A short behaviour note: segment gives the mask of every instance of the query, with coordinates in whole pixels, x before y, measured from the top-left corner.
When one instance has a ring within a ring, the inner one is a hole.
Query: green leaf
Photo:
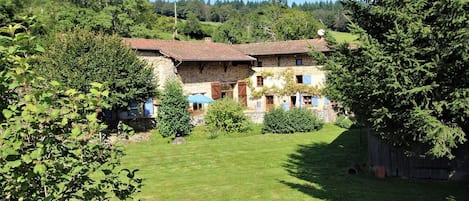
[[[42,52],[41,53],[45,52],[45,50],[41,45],[37,44],[36,43],[36,48],[34,49],[38,52]]]
[[[8,119],[12,117],[14,113],[11,111],[7,109],[4,109],[2,112],[6,119],[7,118]]]
[[[103,84],[96,82],[92,82],[90,85],[94,88],[101,89],[103,86]]]
[[[62,85],[57,81],[54,80],[50,82],[51,85],[57,87]]]
[[[21,158],[23,162],[28,163],[32,162],[32,160],[30,156],[31,155],[24,154],[26,155],[22,155]]]
[[[15,168],[19,166],[20,166],[22,161],[20,160],[14,160],[16,161],[7,162],[7,164],[6,164],[8,167]]]
[[[86,119],[90,121],[91,122],[96,122],[97,120],[96,114],[93,113],[91,114],[86,115]]]
[[[45,165],[41,163],[39,163],[35,165],[33,171],[35,173],[41,175],[45,173],[46,169],[47,169]]]
[[[10,156],[15,156],[19,155],[18,151],[17,151],[11,147],[5,146],[3,146],[2,149],[2,158],[6,158]]]
[[[81,133],[81,131],[80,127],[77,127],[77,126],[73,128],[71,133],[71,137],[76,139]]]
[[[90,93],[96,96],[100,95],[99,94],[99,91],[97,89],[93,88],[91,88],[90,91]]]
[[[37,160],[41,158],[42,154],[43,153],[42,148],[38,148],[36,149],[33,151],[32,151],[30,156],[33,160]]]

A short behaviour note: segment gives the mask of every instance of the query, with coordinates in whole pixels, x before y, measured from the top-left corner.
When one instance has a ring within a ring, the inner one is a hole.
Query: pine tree
[[[408,1],[389,0],[366,3],[360,1],[345,1],[345,7],[352,11],[351,17],[355,23],[351,30],[360,36],[360,49],[352,50],[346,45],[338,46],[336,52],[325,66],[329,70],[327,82],[327,95],[337,100],[353,112],[363,122],[367,123],[385,140],[395,146],[405,147],[417,154],[425,154],[435,157],[454,157],[453,150],[466,142],[466,135],[469,131],[469,31],[469,17],[467,13],[468,3],[461,0],[439,0],[430,2],[425,0]]]

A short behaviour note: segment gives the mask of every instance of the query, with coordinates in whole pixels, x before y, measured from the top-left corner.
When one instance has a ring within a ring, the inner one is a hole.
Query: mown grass
[[[357,36],[350,33],[344,32],[330,31],[331,35],[335,38],[337,42],[345,42],[355,44],[359,43],[358,42],[357,40],[358,38]]]
[[[144,188],[136,197],[145,200],[185,200],[189,201],[204,200],[251,200],[255,201],[286,200],[296,201],[300,200],[359,201],[387,200],[391,201],[408,200],[445,200],[451,196],[458,200],[469,200],[468,184],[439,181],[428,181],[394,178],[378,179],[365,172],[355,175],[346,174],[351,163],[364,163],[366,158],[366,134],[358,130],[345,130],[332,125],[326,125],[323,129],[317,132],[286,135],[260,134],[260,126],[255,127],[250,133],[229,135],[223,134],[213,139],[208,139],[210,135],[204,127],[198,127],[191,137],[186,138],[187,143],[182,145],[167,144],[167,140],[153,135],[151,141],[126,145],[127,155],[123,161],[123,166],[140,169],[138,176],[144,178]]]

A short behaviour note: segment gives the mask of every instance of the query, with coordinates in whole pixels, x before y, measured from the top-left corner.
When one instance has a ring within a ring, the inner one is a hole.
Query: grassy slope
[[[388,200],[392,201],[405,200],[445,200],[446,196],[453,195],[459,200],[469,200],[468,186],[455,183],[406,180],[394,178],[388,178],[384,180],[377,179],[365,173],[355,176],[346,173],[350,164],[354,162],[363,162],[365,154],[364,143],[360,143],[358,130],[348,131],[327,124],[321,131],[308,134],[280,135],[252,135],[231,137],[221,136],[213,140],[206,139],[206,135],[202,137],[191,137],[185,145],[177,145],[167,144],[157,137],[148,142],[127,145],[128,156],[123,160],[125,166],[140,169],[139,176],[144,178],[144,186],[141,193],[137,197],[146,200],[192,200],[289,200],[293,201],[306,200],[328,200],[332,201],[355,200]],[[362,134],[363,140],[366,135]]]
[[[343,32],[331,31],[330,30],[331,35],[338,41],[336,42],[346,42],[355,44],[357,43],[356,39],[358,38],[357,36],[350,33]]]

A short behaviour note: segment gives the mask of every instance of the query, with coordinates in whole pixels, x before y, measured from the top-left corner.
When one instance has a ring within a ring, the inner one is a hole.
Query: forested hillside
[[[0,25],[5,25],[24,16],[36,16],[37,25],[31,30],[37,34],[48,36],[78,28],[83,28],[108,34],[117,34],[123,37],[154,38],[161,39],[196,40],[211,36],[216,42],[239,43],[302,39],[314,37],[317,29],[324,28],[341,31],[346,30],[346,24],[343,15],[343,9],[339,2],[327,1],[316,3],[293,4],[289,7],[285,0],[254,2],[245,2],[241,0],[227,1],[180,0],[175,3],[164,0],[159,0],[152,2],[145,0],[32,0],[25,1],[15,0],[0,0]],[[176,23],[174,14],[176,4]]]

